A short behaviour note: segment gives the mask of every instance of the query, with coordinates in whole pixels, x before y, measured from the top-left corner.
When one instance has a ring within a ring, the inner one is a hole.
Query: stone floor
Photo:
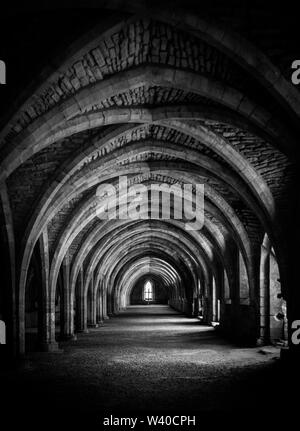
[[[287,393],[285,371],[278,360],[279,350],[275,348],[243,348],[237,347],[220,338],[213,328],[201,325],[198,319],[189,319],[165,306],[132,306],[118,316],[106,321],[103,327],[90,330],[89,334],[79,334],[78,340],[61,344],[61,353],[32,354],[14,371],[6,372],[2,379],[7,394],[5,411],[20,411],[23,423],[41,415],[50,422],[59,416],[67,420],[71,418],[74,423],[88,420],[101,428],[103,417],[113,414],[118,415],[139,415],[155,413],[170,414],[197,414],[200,418],[211,417],[216,419],[235,417],[237,413],[250,419],[260,411],[271,418],[281,417],[282,402]],[[12,414],[11,419],[21,419],[16,415]]]

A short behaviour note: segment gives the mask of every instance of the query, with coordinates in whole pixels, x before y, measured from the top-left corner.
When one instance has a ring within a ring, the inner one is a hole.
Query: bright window
[[[153,287],[151,282],[149,281],[147,281],[144,286],[144,300],[147,301],[152,301],[153,299]]]

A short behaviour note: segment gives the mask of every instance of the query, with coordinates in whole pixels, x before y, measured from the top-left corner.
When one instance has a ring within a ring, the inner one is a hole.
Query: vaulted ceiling
[[[142,2],[117,2],[103,2],[103,20],[98,9],[96,24],[69,47],[50,59],[47,67],[37,78],[35,87],[27,90],[21,102],[2,127],[0,182],[6,185],[2,197],[10,214],[11,228],[14,232],[23,288],[34,247],[42,234],[47,235],[51,268],[50,289],[55,290],[60,267],[66,254],[71,263],[71,286],[75,284],[80,269],[84,268],[87,284],[92,273],[109,281],[110,289],[128,292],[138,278],[149,272],[158,276],[167,287],[214,274],[217,266],[221,264],[230,275],[229,255],[233,246],[238,247],[244,259],[250,280],[255,279],[256,253],[267,233],[273,244],[284,276],[286,265],[286,225],[291,215],[292,186],[294,181],[300,99],[298,90],[290,84],[287,63],[278,54],[282,48],[277,37],[273,45],[260,37],[262,10],[251,34],[243,34],[245,15],[236,13],[234,19],[220,7],[215,7],[215,23],[200,14],[183,13],[181,9],[155,6],[145,9]],[[118,184],[119,175],[127,176],[130,184],[205,184],[205,225],[200,231],[185,231],[183,220],[100,220],[97,213],[96,189],[102,183]],[[106,19],[110,7],[118,11]]]

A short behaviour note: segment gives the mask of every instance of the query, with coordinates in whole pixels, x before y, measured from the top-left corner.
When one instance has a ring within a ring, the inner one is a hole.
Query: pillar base
[[[73,340],[76,341],[77,339],[77,338],[76,334],[63,334],[59,336],[59,341],[69,341]]]
[[[103,320],[100,320],[97,322],[98,326],[103,326],[104,324]]]
[[[211,324],[212,327],[216,329],[219,329],[220,325],[220,322],[216,321],[212,321]]]
[[[87,325],[91,328],[98,328],[98,324],[96,323],[92,323]]]
[[[109,320],[110,318],[110,317],[106,315],[107,316],[103,316],[103,320]]]
[[[49,343],[47,342],[43,342],[40,344],[40,348],[42,352],[62,352],[62,351],[59,347],[58,343],[55,341]]]
[[[76,333],[89,333],[89,331],[86,327],[85,329],[80,329],[76,330]]]
[[[256,345],[259,347],[266,346],[271,344],[270,339],[264,338],[262,337],[258,339],[257,338]]]

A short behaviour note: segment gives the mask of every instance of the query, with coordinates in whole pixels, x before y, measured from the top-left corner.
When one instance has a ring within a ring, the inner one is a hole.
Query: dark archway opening
[[[130,296],[130,305],[160,304],[168,304],[168,293],[164,285],[158,280],[152,276],[146,275],[138,280],[133,287]]]

